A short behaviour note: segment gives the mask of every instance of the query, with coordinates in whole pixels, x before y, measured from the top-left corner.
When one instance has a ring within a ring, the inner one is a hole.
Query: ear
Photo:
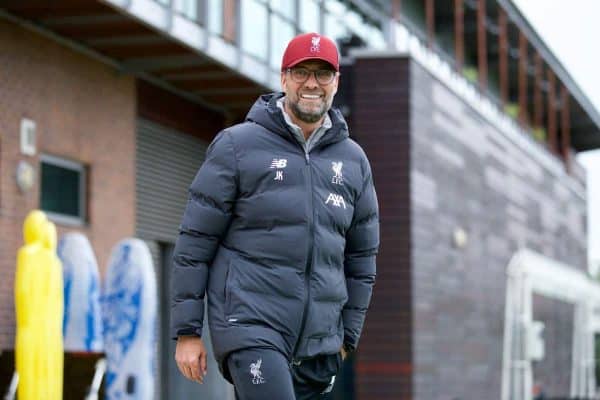
[[[331,92],[335,95],[336,94],[338,89],[339,81],[340,74],[338,73],[337,73],[335,78],[333,82],[332,83],[333,87],[333,91]]]
[[[280,77],[281,85],[281,89],[284,93],[286,91],[287,75],[285,71],[281,71]]]

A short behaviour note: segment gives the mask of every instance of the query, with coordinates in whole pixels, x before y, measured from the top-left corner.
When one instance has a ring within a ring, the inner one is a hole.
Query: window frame
[[[48,154],[41,154],[39,159],[40,171],[40,185],[39,208],[47,215],[50,220],[59,224],[71,226],[84,226],[87,220],[87,168],[83,163]],[[79,173],[79,216],[68,215],[42,209],[42,165],[43,163],[62,168],[71,170]]]

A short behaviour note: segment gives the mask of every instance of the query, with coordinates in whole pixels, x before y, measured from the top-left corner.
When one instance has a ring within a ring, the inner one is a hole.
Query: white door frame
[[[600,331],[600,284],[581,271],[572,266],[558,262],[528,249],[521,249],[513,256],[507,268],[507,279],[503,347],[502,386],[502,400],[530,400],[532,396],[532,361],[528,351],[527,330],[533,325],[532,302],[534,293],[573,304],[575,308],[571,373],[570,396],[592,398],[595,394],[594,334]]]

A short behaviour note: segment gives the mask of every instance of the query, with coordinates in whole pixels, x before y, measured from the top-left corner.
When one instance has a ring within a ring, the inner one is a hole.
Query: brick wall
[[[177,131],[198,137],[210,143],[219,131],[225,127],[225,118],[224,114],[213,111],[189,101],[148,83],[137,80],[137,97],[138,101],[137,108],[138,116],[155,122],[159,124],[173,129]]]
[[[513,254],[524,246],[581,270],[586,266],[585,187],[566,174],[557,158],[548,163],[536,156],[542,146],[528,139],[517,143],[482,117],[472,108],[414,61],[411,65],[411,217],[413,244],[414,376],[414,399],[500,399],[506,276],[506,268]],[[564,373],[570,374],[573,313],[573,307],[558,301],[536,297],[533,306],[534,317],[546,323],[546,359],[534,368],[534,380],[542,378],[551,397],[568,393],[568,382]],[[468,241],[464,249],[453,245],[453,233],[457,228],[467,232]]]
[[[0,20],[0,132],[0,349],[12,348],[14,341],[14,313],[13,290],[16,252],[22,244],[22,222],[29,211],[39,206],[39,153],[47,153],[84,163],[89,168],[88,209],[89,223],[81,229],[58,225],[59,233],[76,229],[87,235],[97,256],[101,272],[105,269],[110,250],[117,241],[134,233],[135,205],[135,173],[134,169],[135,141],[135,86],[133,78],[121,75],[111,68],[70,50],[56,43],[13,24]],[[37,123],[38,143],[38,156],[30,157],[21,155],[19,148],[19,126],[22,117],[33,119]],[[25,160],[35,167],[37,176],[34,188],[26,193],[20,193],[13,178],[19,160]]]
[[[586,264],[585,189],[580,180],[566,175],[558,160],[540,161],[531,152],[533,140],[525,147],[512,141],[414,61],[395,56],[357,57],[352,66],[346,66],[342,76],[354,83],[349,87],[341,86],[339,105],[349,105],[352,134],[366,150],[372,164],[381,210],[381,249],[378,259],[378,275],[372,305],[368,315],[355,366],[357,399],[482,399],[500,398],[506,267],[513,254],[523,246],[583,270]],[[571,357],[572,329],[573,315],[573,308],[559,301],[536,296],[533,307],[534,318],[546,322],[546,360],[535,365],[533,376],[555,395],[566,393]],[[469,240],[464,248],[455,247],[452,234],[458,229],[465,231]]]
[[[364,149],[371,163],[380,208],[381,234],[381,246],[377,261],[377,279],[371,306],[356,357],[356,399],[401,400],[410,399],[412,395],[412,297],[410,258],[410,196],[409,177],[410,160],[409,65],[407,58],[356,59],[353,70],[351,133]]]

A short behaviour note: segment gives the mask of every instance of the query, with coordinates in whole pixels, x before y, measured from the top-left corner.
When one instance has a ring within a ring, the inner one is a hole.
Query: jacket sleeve
[[[227,131],[221,131],[207,149],[206,158],[190,187],[188,201],[183,216],[179,234],[173,254],[172,283],[171,334],[174,339],[181,335],[202,335],[204,311],[204,300],[208,279],[208,268],[213,260],[221,240],[225,234],[230,222],[237,193],[237,167],[232,139]]]
[[[370,168],[367,161],[365,178],[362,190],[356,202],[352,224],[346,234],[346,241],[344,265],[346,282],[348,293],[348,299],[342,311],[342,315],[344,327],[344,345],[354,350],[357,346],[362,330],[366,314],[370,301],[376,273],[376,256],[379,246],[379,216],[377,198]]]

